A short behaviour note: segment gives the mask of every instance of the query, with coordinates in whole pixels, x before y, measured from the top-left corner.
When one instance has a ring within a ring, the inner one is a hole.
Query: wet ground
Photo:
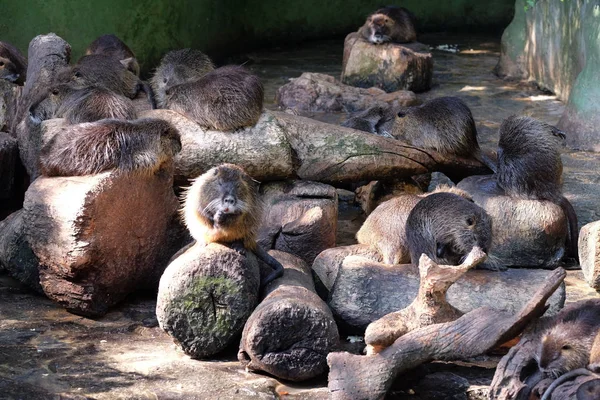
[[[119,308],[96,321],[69,314],[44,298],[29,292],[0,272],[0,399],[220,399],[327,399],[327,390],[324,378],[299,385],[283,384],[272,378],[245,372],[236,360],[234,347],[216,360],[201,361],[191,360],[180,352],[168,336],[158,328],[154,313],[155,302],[152,295],[132,298]],[[433,46],[448,44],[458,45],[459,53],[435,50],[434,87],[428,93],[417,94],[421,101],[444,95],[461,96],[471,108],[476,119],[482,147],[494,148],[497,141],[497,129],[504,118],[512,114],[527,114],[552,124],[558,121],[564,106],[551,95],[529,85],[500,81],[492,72],[499,55],[499,37],[435,35],[425,35],[420,40]],[[297,48],[248,54],[250,68],[263,77],[266,87],[267,108],[275,108],[273,101],[276,89],[304,71],[321,72],[339,76],[341,70],[342,40],[310,43]],[[596,154],[564,150],[565,195],[572,201],[580,219],[580,225],[600,219],[600,204],[597,200],[600,162]],[[470,398],[482,398],[491,379],[498,357],[486,356],[464,366],[432,364],[417,372],[421,375],[448,369],[468,379],[471,385]],[[339,243],[349,243],[363,218],[359,210],[351,205],[342,205],[339,224]],[[568,302],[598,295],[582,281],[580,271],[569,271],[567,282]],[[418,398],[400,385],[411,381],[407,376],[400,378],[391,398]],[[344,116],[330,116],[338,120]]]

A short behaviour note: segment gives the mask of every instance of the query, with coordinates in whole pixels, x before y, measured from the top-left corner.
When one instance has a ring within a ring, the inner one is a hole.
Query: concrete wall
[[[386,2],[357,0],[128,0],[0,0],[0,39],[10,42],[25,51],[30,40],[38,34],[54,32],[72,44],[74,59],[80,57],[88,43],[101,34],[114,33],[123,39],[139,57],[144,71],[150,70],[165,51],[173,48],[194,47],[203,50],[210,55],[229,54],[284,42],[343,35],[357,29],[363,23],[365,16]],[[508,24],[513,14],[513,0],[405,0],[397,3],[413,11],[419,19],[423,30],[500,30]]]
[[[596,0],[538,0],[535,6],[524,12],[525,0],[516,0],[514,19],[504,32],[502,39],[502,55],[497,67],[498,74],[505,77],[529,80],[557,94],[558,98],[567,102],[566,110],[559,123],[559,127],[567,132],[567,144],[572,147],[596,151],[600,150],[600,2]]]

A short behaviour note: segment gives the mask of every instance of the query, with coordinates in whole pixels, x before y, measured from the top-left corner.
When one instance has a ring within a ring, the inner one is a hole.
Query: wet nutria
[[[126,44],[114,34],[107,34],[99,37],[92,42],[86,49],[85,55],[103,55],[111,57],[119,61],[126,68],[137,76],[139,76],[140,72],[139,64],[134,54]]]
[[[39,122],[53,118],[65,118],[68,124],[97,121],[103,119],[115,119],[132,120],[137,118],[136,110],[131,100],[107,89],[95,87],[87,87],[80,89],[74,89],[69,83],[52,86],[39,100],[34,102],[30,108],[30,117]]]
[[[263,101],[263,87],[258,77],[252,74],[242,67],[236,66],[224,66],[208,73],[197,81],[186,83],[169,88],[166,92],[165,107],[185,115],[206,129],[222,131],[231,131],[246,127],[255,125],[262,113]]]
[[[342,126],[375,134],[386,137],[393,138],[390,132],[394,117],[393,112],[390,112],[391,107],[380,105],[372,107],[353,116],[344,121],[341,125]]]
[[[153,92],[149,84],[140,80],[137,76],[127,69],[117,60],[111,57],[104,55],[95,54],[91,55],[83,56],[74,66],[65,68],[57,77],[58,83],[69,83],[74,88],[80,89],[89,86],[102,87],[132,99],[136,98],[139,92],[145,92],[152,107],[156,108]]]
[[[483,209],[470,200],[452,193],[434,193],[419,201],[410,212],[407,219],[405,233],[412,264],[417,265],[421,255],[425,254],[438,264],[447,265],[459,265],[474,247],[479,247],[487,254],[491,243],[492,235],[492,224],[491,219]]]
[[[364,25],[358,30],[362,37],[373,44],[379,44],[388,42],[401,43],[413,42],[417,40],[416,26],[416,18],[410,11],[402,7],[392,6],[388,6],[379,9],[369,16]]]
[[[571,204],[562,194],[561,188],[563,167],[559,147],[564,137],[564,133],[549,125],[529,117],[512,116],[503,121],[500,128],[499,137],[497,184],[508,196],[534,200],[545,200],[553,202],[561,207],[567,218],[569,226],[568,246],[569,252],[573,257],[578,258],[578,225],[577,216]]]
[[[258,183],[251,178],[242,168],[232,164],[223,164],[211,169],[197,178],[185,193],[185,201],[182,211],[184,221],[193,238],[199,243],[208,244],[214,242],[233,245],[238,250],[240,245],[252,252],[259,258],[268,264],[274,271],[266,277],[262,286],[283,275],[283,266],[259,246],[256,241],[257,231],[262,218],[262,206],[258,193]]]
[[[99,173],[111,169],[117,169],[123,171],[136,171],[152,173],[159,169],[164,162],[171,158],[181,150],[181,144],[178,131],[168,122],[156,119],[141,119],[133,121],[127,121],[111,119],[107,119],[95,122],[65,126],[42,147],[40,155],[40,164],[41,174],[47,176],[79,176]]]
[[[23,85],[26,79],[27,67],[27,62],[24,56],[20,53],[18,49],[6,42],[0,41],[0,78],[21,85]]]
[[[391,129],[391,135],[400,140],[422,149],[431,149],[446,155],[454,155],[462,157],[473,157],[483,163],[494,172],[496,171],[496,164],[490,160],[482,152],[478,143],[476,125],[470,109],[459,97],[440,97],[426,102],[419,106],[409,107],[399,107]]]
[[[191,49],[181,49],[168,52],[162,59],[153,76],[150,81],[156,97],[158,105],[165,108],[165,103],[166,91],[170,88],[181,84],[195,81],[201,78],[209,72],[214,70],[214,66],[211,59],[199,50]]]
[[[401,264],[410,263],[411,259],[407,244],[406,231],[406,225],[408,216],[417,203],[426,197],[435,193],[443,193],[441,192],[453,193],[466,199],[471,200],[470,196],[465,192],[455,187],[451,187],[443,185],[436,188],[435,192],[420,194],[405,194],[395,197],[380,204],[367,218],[357,233],[356,236],[358,243],[368,245],[373,248],[381,254],[383,258],[383,262],[387,264]]]

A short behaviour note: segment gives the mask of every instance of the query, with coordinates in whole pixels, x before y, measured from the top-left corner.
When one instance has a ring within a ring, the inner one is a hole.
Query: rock
[[[300,77],[291,79],[289,83],[279,88],[276,94],[276,102],[281,109],[290,109],[300,112],[325,112],[329,113],[336,112],[352,113],[366,110],[375,106],[387,107],[388,105],[409,106],[416,104],[417,100],[415,95],[412,91],[400,90],[388,93],[381,89],[375,87],[359,88],[343,84],[332,76],[318,73],[305,72]]]
[[[289,181],[272,183],[261,185],[261,190],[265,213],[258,234],[258,244],[266,250],[274,249],[296,255],[310,265],[321,251],[335,246],[337,227],[338,202],[336,189],[326,184],[307,181]]]
[[[290,254],[271,250],[270,254],[284,265],[284,275],[267,286],[264,298],[249,318],[243,331],[238,358],[248,371],[263,371],[282,379],[293,381],[303,381],[320,375],[327,370],[327,354],[339,347],[339,333],[331,312],[325,303],[316,294],[310,268],[301,259]]]
[[[375,262],[362,256],[350,255],[343,259],[335,280],[329,293],[328,304],[336,317],[353,329],[362,330],[370,323],[390,313],[407,307],[416,297],[419,285],[419,275],[417,267],[409,264],[392,266]],[[448,290],[448,302],[464,313],[486,306],[496,310],[504,310],[515,314],[530,300],[531,296],[553,271],[526,269],[510,269],[502,272],[494,272],[483,270],[470,270]],[[549,300],[549,313],[555,313],[563,307],[565,299],[565,287],[563,283]],[[335,258],[329,257],[334,262],[339,262],[343,255],[340,249]],[[348,246],[347,255],[356,253],[354,246]],[[320,266],[320,270],[335,271],[335,266],[327,267]]]
[[[89,316],[103,315],[110,308],[138,289],[151,286],[163,271],[169,256],[169,241],[167,230],[179,205],[172,189],[172,176],[173,166],[166,163],[154,175],[131,174],[107,172],[96,175],[74,177],[38,178],[31,185],[26,193],[23,214],[26,236],[34,253],[40,260],[40,282],[47,296],[73,313]]]
[[[23,209],[15,212],[2,221],[0,221],[0,266],[7,270],[11,276],[29,288],[39,293],[44,293],[40,284],[39,273],[39,261],[31,249],[25,235],[23,219]]]
[[[258,180],[280,180],[292,177],[294,173],[293,168],[292,151],[282,127],[270,112],[265,111],[255,126],[234,132],[205,131],[198,125],[184,116],[176,112],[168,110],[151,110],[141,114],[139,118],[157,118],[169,121],[177,128],[181,136],[182,150],[175,158],[175,181],[183,181],[196,178],[213,167],[222,163],[232,163],[244,168],[249,175]]]
[[[0,79],[0,132],[9,132],[16,112],[18,100],[21,93],[22,87],[2,79]]]
[[[415,393],[420,399],[435,400],[468,400],[467,391],[470,386],[469,381],[466,379],[450,372],[438,372],[424,376],[418,383],[415,388]]]
[[[351,204],[355,202],[355,193],[351,191],[345,189],[337,188],[336,190],[338,197],[338,201],[344,203],[349,203]]]
[[[513,199],[503,194],[502,190],[497,187],[493,176],[473,176],[465,179],[458,184],[458,188],[466,191],[471,195],[476,204],[485,209],[492,219],[492,242],[489,254],[489,260],[483,264],[489,266],[550,267],[556,267],[564,254],[568,228],[566,217],[561,207],[548,201]]]
[[[358,33],[354,32],[347,36],[344,43],[344,54],[342,70],[342,82],[349,85],[366,88],[374,86],[389,92],[400,90],[407,90],[418,92],[429,90],[431,86],[433,73],[433,57],[427,46],[417,42],[401,44],[393,43],[388,43],[377,45],[372,44],[362,39]]]
[[[207,246],[195,245],[179,256],[168,266],[160,280],[156,311],[160,327],[173,337],[186,354],[194,358],[202,358],[209,357],[225,349],[243,329],[245,323],[258,302],[260,278],[259,262],[251,251],[247,251],[245,256],[234,250],[220,244],[212,243]]]
[[[600,291],[600,238],[599,234],[600,226],[600,221],[589,223],[582,227],[580,232],[578,245],[579,251],[579,256],[582,272],[587,283],[593,288],[598,291]]]

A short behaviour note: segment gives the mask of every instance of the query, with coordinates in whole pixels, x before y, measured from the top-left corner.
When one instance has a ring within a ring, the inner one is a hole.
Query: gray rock
[[[600,221],[589,223],[582,227],[580,232],[578,245],[579,249],[579,256],[582,272],[587,283],[596,290],[600,290],[600,237],[599,233],[600,227]]]

